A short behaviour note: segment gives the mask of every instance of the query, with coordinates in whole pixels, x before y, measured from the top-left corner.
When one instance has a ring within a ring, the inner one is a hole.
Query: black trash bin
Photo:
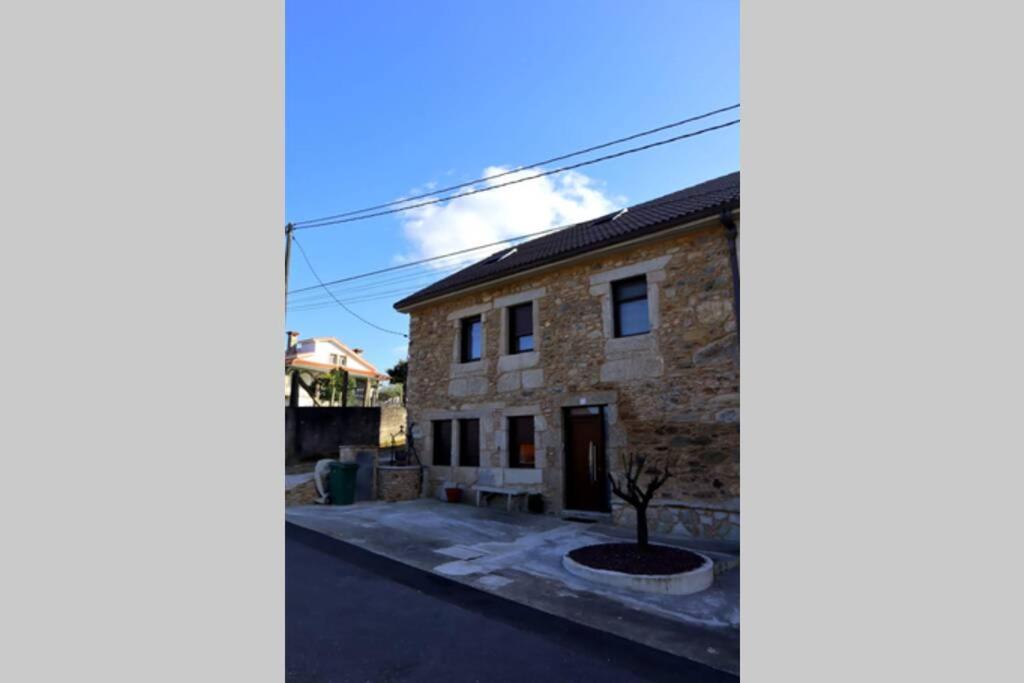
[[[354,502],[358,464],[352,463],[332,462],[329,474],[329,491],[332,505],[349,505]]]

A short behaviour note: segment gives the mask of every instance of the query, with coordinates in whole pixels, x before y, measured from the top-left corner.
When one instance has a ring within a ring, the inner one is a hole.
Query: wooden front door
[[[565,409],[565,445],[566,509],[605,512],[609,510],[604,441],[603,410],[600,405]]]

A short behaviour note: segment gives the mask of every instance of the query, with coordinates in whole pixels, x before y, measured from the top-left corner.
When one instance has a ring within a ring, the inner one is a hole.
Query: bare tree
[[[622,455],[624,485],[620,486],[619,482],[609,471],[608,476],[614,494],[635,508],[637,525],[637,546],[643,550],[649,546],[648,538],[647,508],[655,493],[672,475],[666,459],[660,469],[654,466],[646,470],[647,456],[632,453],[628,456]],[[651,475],[644,485],[640,485],[640,477],[645,474]]]

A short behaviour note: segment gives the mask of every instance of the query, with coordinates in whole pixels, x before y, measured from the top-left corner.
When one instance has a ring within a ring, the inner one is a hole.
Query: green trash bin
[[[349,505],[354,503],[356,483],[356,473],[358,469],[358,464],[352,463],[332,462],[329,477],[329,491],[332,505]]]

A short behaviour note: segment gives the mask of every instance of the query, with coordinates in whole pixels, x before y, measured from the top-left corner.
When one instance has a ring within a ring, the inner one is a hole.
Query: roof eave
[[[652,229],[634,238],[574,254],[563,258],[555,257],[541,262],[524,270],[493,279],[487,279],[419,300],[414,296],[395,302],[394,307],[400,313],[410,313],[414,310],[453,297],[470,293],[491,287],[523,277],[588,259],[598,254],[605,254],[632,247],[640,243],[703,228],[718,220],[724,210],[736,215],[740,210],[739,200],[735,199],[721,204],[675,224],[669,222],[664,225],[657,225]]]

